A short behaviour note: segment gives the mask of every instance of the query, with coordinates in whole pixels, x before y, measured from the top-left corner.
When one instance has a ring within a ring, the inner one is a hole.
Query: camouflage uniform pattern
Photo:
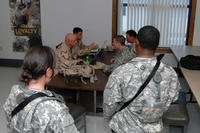
[[[87,47],[87,46],[83,44],[82,40],[78,40],[77,42],[77,46],[81,49],[83,49]]]
[[[72,75],[72,77],[81,78],[81,81],[86,84],[86,83],[83,78],[90,78],[90,82],[93,83],[95,82],[93,81],[98,80],[95,77],[95,71],[93,66],[91,65],[77,65],[78,61],[76,60],[77,56],[78,56],[76,52],[74,51],[76,47],[75,48],[76,44],[71,50],[65,43],[62,43],[56,50],[56,52],[57,62],[55,70],[55,74],[60,73],[64,75],[65,76],[70,78]]]
[[[72,117],[69,113],[69,110],[64,103],[64,102],[61,96],[57,95],[54,94],[57,97],[54,97],[41,97],[34,100],[27,105],[24,109],[19,112],[12,118],[11,117],[11,113],[18,104],[22,102],[26,98],[38,92],[39,91],[37,91],[33,89],[28,89],[23,86],[19,85],[16,85],[12,87],[10,94],[3,107],[6,113],[8,124],[7,123],[8,128],[8,132],[13,133],[54,133],[52,132],[59,133],[78,133],[78,132],[74,124],[74,121]],[[53,93],[47,90],[46,90],[42,92],[48,95],[52,96],[53,94]]]
[[[75,45],[73,51],[72,49],[73,53],[74,53],[78,56],[81,56],[85,54],[90,53],[89,46],[84,45],[80,39],[78,42],[77,40],[77,45]]]
[[[63,43],[57,48],[56,49],[56,53],[57,61],[59,65],[62,63],[64,63],[69,66],[71,66],[77,64],[77,62],[76,58],[77,58],[75,54],[73,49],[75,48],[73,47],[74,48],[70,48],[64,43]]]
[[[162,118],[163,112],[165,112],[173,101],[177,100],[180,88],[180,84],[176,73],[173,68],[163,63],[161,63],[156,73],[147,86],[135,100],[127,107],[119,112],[116,112],[123,104],[131,99],[137,92],[140,87],[149,75],[156,63],[156,58],[137,58],[139,57],[133,59],[129,62],[119,67],[115,70],[113,72],[110,76],[104,92],[104,102],[103,106],[104,112],[104,117],[105,121],[109,123],[109,127],[113,130],[118,133],[158,133],[162,132],[163,128]]]
[[[107,65],[105,69],[105,72],[111,72],[119,66],[128,62],[133,58],[135,57],[135,55],[133,51],[131,50],[126,46],[123,47],[125,48],[121,51],[117,51],[116,55],[114,56],[115,60],[114,63],[110,64],[112,65]]]
[[[56,47],[56,52],[55,50],[57,62],[55,72],[55,74],[59,73],[62,69],[62,68],[66,68],[65,69],[70,71],[68,72],[73,74],[74,72],[75,74],[77,73],[75,68],[76,68],[78,61],[76,58],[77,58],[77,56],[75,52],[73,52],[74,46],[73,48],[69,48],[65,43],[62,43],[57,49]],[[73,68],[75,69],[72,69]]]
[[[130,51],[134,51],[135,53],[135,42],[131,43],[128,43],[127,41],[126,45],[129,49]]]

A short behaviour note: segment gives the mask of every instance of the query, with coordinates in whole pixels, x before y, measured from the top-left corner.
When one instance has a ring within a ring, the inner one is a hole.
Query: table
[[[93,90],[98,91],[103,91],[107,82],[108,78],[108,77],[104,72],[103,74],[102,70],[95,70],[96,75],[98,80],[93,83],[90,83],[89,79],[87,79],[85,80],[87,84],[85,84],[81,82],[76,83],[72,82],[66,82],[64,77],[62,75],[58,74],[55,76],[53,78],[48,84],[47,86],[51,88],[68,89],[74,90],[78,90],[93,91]]]
[[[200,71],[196,70],[192,70],[186,69],[180,66],[181,72],[182,70],[183,75],[187,82],[190,88],[198,103],[200,106]],[[200,56],[200,46],[173,46],[171,47],[170,47],[178,62],[180,61],[181,57],[183,57],[189,54],[196,55],[196,56]]]
[[[177,59],[179,62],[182,56],[183,57],[190,54],[193,55],[200,56],[200,46],[172,46],[170,47],[173,53]]]
[[[66,82],[64,77],[61,75],[56,75],[47,85],[48,88],[51,88],[64,91],[65,90],[72,90],[81,91],[85,92],[80,96],[87,101],[86,102],[86,103],[90,102],[91,103],[89,104],[85,104],[86,107],[88,111],[96,112],[96,99],[97,91],[103,92],[108,79],[108,76],[101,71],[103,70],[96,70],[96,75],[98,79],[98,80],[93,83],[90,83],[89,79],[86,79],[87,84],[85,84],[81,82],[76,83],[72,82]],[[86,92],[92,92],[93,94],[93,98],[90,97],[92,96],[88,93]],[[91,104],[93,104],[92,110],[90,106],[90,105]],[[83,100],[82,102],[81,100],[80,102],[84,104]],[[85,95],[85,96],[82,95],[86,94]],[[88,98],[83,98],[86,97]],[[82,99],[81,97],[80,99]]]
[[[89,80],[90,79],[84,80],[88,83],[86,84],[85,84],[81,82],[76,83],[72,82],[69,82],[67,83],[62,75],[57,75],[53,77],[51,81],[47,84],[47,88],[51,88],[55,89],[59,91],[72,90],[80,91],[84,93],[80,96],[80,100],[81,98],[82,97],[85,101],[86,99],[86,103],[92,103],[93,105],[92,110],[87,104],[83,105],[86,106],[87,111],[97,112],[96,111],[96,103],[97,91],[103,92],[108,79],[108,75],[107,75],[101,70],[95,70],[96,75],[98,80],[93,83],[90,83]],[[104,52],[104,56],[102,57],[98,57],[97,60],[107,64],[111,63],[110,62],[111,57],[112,59],[113,53],[111,52]],[[90,93],[87,92],[92,92],[93,94],[92,99]],[[84,101],[79,101],[82,102]],[[85,98],[86,97],[88,98]]]

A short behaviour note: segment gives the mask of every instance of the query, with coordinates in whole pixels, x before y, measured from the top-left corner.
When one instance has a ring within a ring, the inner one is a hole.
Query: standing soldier
[[[118,111],[124,104],[135,96],[141,86],[147,78],[151,72],[155,65],[157,61],[154,54],[159,42],[160,33],[157,29],[151,26],[145,26],[139,30],[138,35],[136,42],[135,48],[136,52],[136,57],[129,62],[115,69],[109,78],[108,82],[105,88],[104,95],[104,105],[103,103],[104,117],[107,123],[109,121],[109,126],[114,132],[121,133],[159,133],[163,131],[162,117],[163,113],[168,109],[171,103],[177,99],[179,94],[180,84],[176,73],[171,66],[161,63],[156,73],[149,83],[139,95],[126,107],[120,111]]]
[[[133,51],[130,51],[128,47],[126,46],[125,45],[125,40],[124,36],[120,35],[116,36],[113,40],[113,47],[116,51],[116,52],[115,56],[111,59],[111,65],[107,65],[104,70],[104,71],[109,73],[111,72],[119,66],[126,63],[131,60],[131,59],[135,57],[135,55]]]
[[[72,117],[69,113],[69,109],[66,106],[64,101],[62,97],[52,92],[45,89],[45,85],[50,81],[53,75],[53,70],[55,66],[55,59],[53,50],[51,48],[44,46],[37,46],[39,47],[34,47],[29,50],[26,55],[23,63],[22,68],[21,81],[25,84],[21,85],[15,85],[13,86],[9,95],[3,107],[6,113],[8,124],[9,133],[78,133],[77,129],[74,124],[74,121]]]

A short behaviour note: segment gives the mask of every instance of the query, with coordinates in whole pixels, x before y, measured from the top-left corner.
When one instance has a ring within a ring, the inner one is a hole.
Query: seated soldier
[[[137,33],[133,30],[128,30],[126,33],[126,47],[127,45],[130,49],[131,51],[133,49],[134,51],[134,52],[136,51],[132,48],[134,48],[135,43],[137,35]]]
[[[65,42],[61,44],[61,45],[56,48],[56,52],[57,62],[55,70],[55,74],[59,73],[62,74],[70,79],[73,77],[73,78],[78,79],[76,78],[81,78],[82,83],[83,81],[82,77],[83,78],[90,78],[90,82],[94,82],[95,79],[94,78],[95,75],[94,68],[88,64],[89,65],[82,64],[83,60],[84,59],[77,59],[77,56],[74,52],[73,54],[73,50],[77,44],[75,35],[70,33],[65,36]]]
[[[135,43],[136,37],[137,37],[137,33],[133,30],[128,30],[126,33],[126,43],[132,44]]]
[[[97,45],[93,44],[95,43],[92,43],[88,46],[84,45],[82,41],[83,35],[83,30],[81,28],[77,27],[76,26],[73,30],[73,34],[76,36],[77,46],[76,44],[74,51],[75,49],[75,53],[76,51],[78,55],[84,55],[82,54],[87,53],[91,51],[92,50],[97,48]]]
[[[73,49],[74,47],[77,43],[76,42],[76,38],[74,34],[70,33],[65,36],[65,42],[61,44],[61,45],[56,48],[56,52],[57,62],[56,66],[55,73],[56,74],[61,71],[63,67],[68,68],[69,68],[76,65],[82,61],[81,59],[77,59],[77,58],[76,54],[73,53]]]
[[[104,91],[104,105],[103,103],[104,117],[107,123],[109,121],[109,126],[114,132],[119,133],[161,133],[163,128],[162,119],[163,112],[164,112],[169,108],[170,104],[178,98],[179,88],[180,90],[180,84],[176,73],[172,67],[165,64],[161,62],[155,74],[145,88],[141,92],[130,104],[120,111],[121,106],[134,97],[137,93],[139,89],[144,83],[149,76],[156,64],[157,60],[155,56],[155,51],[159,44],[160,33],[155,27],[149,26],[145,26],[139,30],[136,41],[135,50],[136,48],[136,57],[129,62],[117,68],[113,72],[110,76],[107,84]]]
[[[131,51],[130,51],[128,47],[125,46],[125,40],[124,36],[120,35],[117,35],[113,40],[112,46],[113,44],[113,49],[117,51],[116,52],[115,56],[111,59],[111,63],[113,63],[111,65],[107,65],[104,70],[104,72],[108,72],[109,73],[111,72],[116,68],[121,65],[126,63],[131,60],[131,59],[135,57],[135,54]]]

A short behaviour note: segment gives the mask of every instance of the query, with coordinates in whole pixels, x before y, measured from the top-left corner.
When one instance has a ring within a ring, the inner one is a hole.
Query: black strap
[[[155,74],[160,65],[160,62],[164,55],[165,54],[161,54],[157,56],[157,62],[150,74],[146,80],[141,86],[138,91],[132,99],[123,104],[123,106],[118,110],[120,111],[127,107],[137,96],[141,93],[148,84],[152,78]]]
[[[47,94],[40,92],[37,93],[32,95],[27,98],[22,102],[12,111],[11,116],[12,118],[14,116],[20,111],[27,105],[32,101],[37,98],[47,96],[48,97],[52,97],[47,95]]]

